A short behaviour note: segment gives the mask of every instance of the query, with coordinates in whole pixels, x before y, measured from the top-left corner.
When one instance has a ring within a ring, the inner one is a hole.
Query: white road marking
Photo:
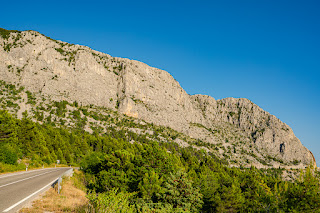
[[[54,180],[47,185],[35,192],[26,197],[15,204],[4,210],[3,212],[7,212],[14,208],[31,197],[36,194],[38,193],[47,187],[53,184],[57,179],[56,177]]]
[[[40,174],[30,177],[23,179],[13,182],[0,186],[0,188],[10,185],[20,182],[26,180],[39,176],[49,173],[53,172],[55,171],[50,171]]]
[[[17,175],[25,174],[34,172],[38,171],[52,169],[56,169],[54,168],[47,168],[43,169],[38,169],[32,170],[25,172],[27,171],[19,172],[12,174],[4,175],[6,174],[0,175],[0,179],[3,178],[9,177]]]

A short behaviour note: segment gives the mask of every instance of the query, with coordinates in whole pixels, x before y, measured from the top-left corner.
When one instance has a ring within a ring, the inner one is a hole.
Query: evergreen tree
[[[161,187],[163,180],[164,179],[160,178],[158,174],[153,170],[152,170],[146,173],[145,174],[141,182],[139,183],[138,188],[141,194],[141,196],[143,199],[148,201],[149,200],[157,203],[155,195],[158,193],[160,193],[160,195],[163,191],[163,188]]]
[[[167,179],[163,183],[163,192],[159,192],[157,195],[159,202],[166,204],[170,204],[177,211],[183,211],[198,212],[201,208],[203,203],[202,199],[202,195],[199,191],[199,189],[193,187],[191,182],[187,177],[186,173],[182,172],[183,171],[179,171],[174,174],[171,173]]]

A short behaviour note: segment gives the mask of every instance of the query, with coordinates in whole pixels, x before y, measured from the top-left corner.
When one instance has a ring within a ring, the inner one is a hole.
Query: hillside
[[[228,98],[219,100],[203,95],[188,95],[171,75],[165,71],[151,67],[141,62],[127,59],[113,57],[107,54],[101,53],[84,46],[70,44],[52,39],[34,31],[8,31],[1,28],[0,47],[0,77],[2,90],[1,95],[1,107],[22,118],[25,111],[35,120],[41,123],[51,123],[56,126],[63,126],[73,128],[82,128],[91,133],[101,134],[122,131],[126,138],[133,143],[136,139],[132,135],[162,142],[175,142],[183,147],[191,146],[197,149],[203,149],[217,156],[230,166],[283,167],[303,168],[311,162],[315,163],[312,153],[303,146],[290,127],[247,99]]]
[[[46,210],[52,204],[66,211],[83,212],[161,212],[318,212],[320,208],[320,173],[312,164],[303,170],[309,161],[315,163],[311,152],[302,146],[289,127],[248,100],[230,98],[216,100],[208,96],[199,95],[189,96],[167,72],[150,67],[140,62],[117,58],[84,47],[53,40],[33,31],[21,32],[2,30],[0,41],[0,86],[0,172],[23,170],[27,164],[31,168],[56,165],[58,159],[62,165],[72,165],[81,168],[81,173],[73,184],[85,191],[88,202],[77,208],[66,200],[73,200],[74,196],[52,196],[51,201],[43,206]],[[35,205],[35,212],[44,208]]]

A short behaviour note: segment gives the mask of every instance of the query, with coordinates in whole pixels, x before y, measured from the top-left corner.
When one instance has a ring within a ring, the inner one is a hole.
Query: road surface
[[[72,168],[50,168],[48,169],[44,169],[28,171],[4,175],[0,175],[0,213],[5,212],[11,213],[16,212],[23,206],[31,200],[35,198],[38,194],[44,191],[50,187],[61,175]]]

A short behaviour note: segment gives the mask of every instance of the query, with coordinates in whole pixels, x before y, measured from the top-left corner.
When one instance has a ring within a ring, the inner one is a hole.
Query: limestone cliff
[[[150,123],[167,126],[207,143],[218,144],[226,148],[239,144],[241,151],[260,158],[267,158],[274,159],[272,166],[278,166],[277,162],[288,165],[301,163],[301,167],[314,161],[312,154],[308,149],[303,146],[290,127],[256,105],[247,99],[228,98],[219,100],[203,95],[188,95],[168,72],[149,66],[141,62],[127,59],[113,57],[107,54],[101,53],[84,46],[74,45],[51,39],[35,31],[9,31],[1,30],[0,43],[0,79],[10,83],[24,87],[28,90],[44,97],[49,97],[54,100],[61,100],[76,101],[82,104],[102,106],[118,111],[129,116],[142,119]],[[233,156],[240,155],[239,151],[233,150]]]

